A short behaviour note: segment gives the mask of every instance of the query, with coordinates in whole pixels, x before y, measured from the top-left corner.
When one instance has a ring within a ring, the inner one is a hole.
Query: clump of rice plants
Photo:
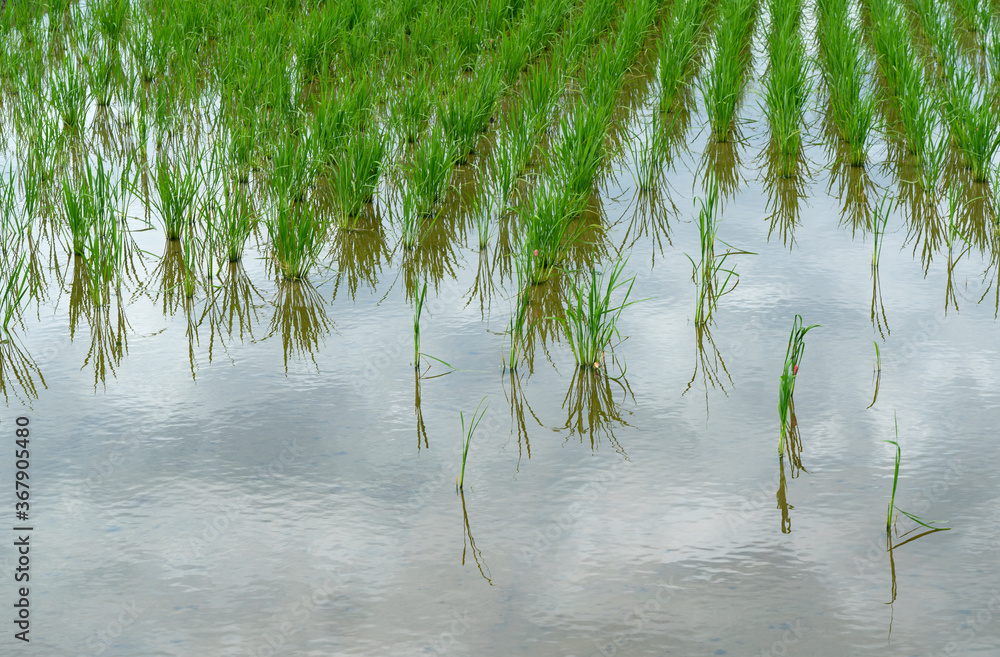
[[[278,197],[274,210],[268,214],[266,222],[270,236],[274,261],[284,278],[290,280],[298,280],[306,278],[309,271],[316,262],[322,246],[326,228],[321,218],[310,203],[294,201],[286,197]]]
[[[363,206],[371,202],[380,177],[386,153],[386,139],[384,133],[372,128],[365,132],[352,135],[346,150],[341,156],[331,178],[331,185],[340,216],[340,224],[343,229],[353,227]]]
[[[746,71],[753,57],[748,42],[756,18],[757,0],[724,0],[719,10],[721,14],[715,42],[715,57],[710,70],[700,86],[714,140],[721,143],[729,140],[731,130],[737,106],[740,100],[746,79]]]
[[[581,226],[576,225],[571,221],[578,212],[579,202],[563,187],[550,181],[544,181],[535,191],[529,202],[516,207],[519,217],[519,256],[525,263],[525,274],[531,284],[539,284],[548,280],[562,262],[569,247],[582,230]]]
[[[778,409],[781,423],[779,441],[779,456],[783,455],[785,443],[788,437],[789,423],[795,383],[799,368],[804,352],[804,339],[808,331],[821,325],[812,325],[805,327],[801,315],[796,314],[790,335],[783,368],[779,383],[779,398]]]
[[[786,177],[793,175],[802,140],[802,115],[809,87],[805,64],[806,55],[799,33],[801,7],[800,0],[771,0],[770,5],[773,27],[769,39],[770,71],[764,83],[764,92],[767,116],[771,127],[772,139],[779,157],[779,175]]]
[[[157,161],[155,175],[155,188],[157,193],[155,197],[151,197],[151,201],[163,224],[167,240],[179,240],[185,224],[191,220],[195,199],[199,188],[200,168],[201,159],[188,151],[171,160],[161,155]]]
[[[53,78],[51,87],[52,103],[56,108],[66,128],[75,133],[79,133],[82,129],[86,120],[90,97],[84,76],[79,72],[73,58],[69,57],[61,73]]]
[[[607,352],[613,347],[612,341],[620,336],[618,329],[618,321],[624,308],[636,302],[628,300],[634,283],[634,276],[626,279],[621,276],[627,260],[618,260],[609,270],[599,273],[595,270],[590,271],[589,285],[582,286],[572,281],[570,295],[562,322],[565,334],[578,365],[585,369],[599,369],[605,361]],[[612,300],[620,290],[624,290],[619,301]]]
[[[405,171],[407,185],[404,198],[410,198],[413,206],[412,211],[419,215],[432,216],[434,207],[444,196],[448,189],[452,173],[453,145],[445,138],[441,126],[435,125],[427,139],[421,141],[414,153],[412,161]]]
[[[406,80],[403,85],[404,90],[396,96],[392,109],[392,120],[404,140],[408,143],[413,143],[418,139],[433,111],[429,89],[429,85],[417,80]]]
[[[458,88],[446,101],[438,106],[438,118],[445,134],[452,144],[451,153],[457,162],[464,163],[475,149],[479,139],[494,111],[502,91],[502,83],[497,69],[489,67],[482,69],[474,81]]]
[[[706,0],[684,0],[676,4],[670,19],[666,22],[659,46],[659,103],[661,112],[668,112],[672,111],[681,93],[687,88],[695,69],[695,59],[700,46],[698,36],[704,28],[710,12]]]
[[[590,196],[604,157],[604,140],[610,107],[592,105],[585,108],[578,107],[571,116],[562,118],[558,128],[560,139],[552,148],[550,163],[553,171],[553,177],[564,191],[564,199],[574,201],[569,213],[576,215],[583,211]]]

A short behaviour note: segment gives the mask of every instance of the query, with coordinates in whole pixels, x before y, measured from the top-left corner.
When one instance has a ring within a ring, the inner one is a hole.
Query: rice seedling
[[[381,174],[386,153],[386,135],[374,127],[366,132],[353,134],[331,177],[333,193],[340,215],[340,224],[342,228],[350,228],[355,225],[359,213],[364,205],[371,203]]]
[[[570,117],[563,117],[560,121],[558,131],[560,139],[552,148],[550,164],[553,170],[553,177],[565,191],[564,199],[575,201],[570,209],[572,215],[582,212],[592,192],[596,178],[604,157],[604,138],[610,109],[609,105],[600,106],[592,105],[586,109],[578,107]]]
[[[992,164],[992,159],[1000,146],[1000,117],[993,99],[987,93],[980,93],[978,98],[974,103],[961,108],[964,137],[962,146],[966,165],[972,172],[973,179],[977,182],[987,182],[989,170]]]
[[[435,125],[426,139],[421,142],[414,153],[411,165],[405,169],[407,183],[407,191],[414,201],[413,211],[421,215],[431,215],[434,207],[445,194],[449,186],[454,158],[453,146],[445,137],[441,125]]]
[[[276,194],[297,203],[303,202],[314,185],[319,166],[315,153],[315,142],[311,134],[301,135],[288,130],[283,133],[273,151],[273,166],[270,182],[271,189]]]
[[[184,153],[172,161],[162,156],[158,158],[155,174],[155,187],[157,194],[150,199],[162,222],[167,239],[179,241],[185,224],[191,220],[195,200],[199,187],[201,158],[191,153]]]
[[[718,142],[726,142],[729,138],[737,106],[741,96],[748,68],[752,55],[746,44],[754,24],[757,6],[757,0],[725,0],[720,9],[721,14],[716,36],[715,58],[706,78],[699,82],[713,137]]]
[[[772,139],[780,159],[780,176],[787,177],[793,175],[802,140],[801,133],[802,115],[808,91],[808,82],[805,65],[805,51],[798,33],[801,8],[795,0],[772,0],[770,4],[773,26],[769,41],[770,71],[764,83],[764,94],[768,119],[771,127]]]
[[[644,195],[648,194],[657,187],[663,176],[665,167],[669,158],[669,142],[665,134],[670,131],[675,119],[671,118],[670,127],[664,128],[659,117],[655,118],[643,127],[640,133],[632,135],[627,143],[634,163],[633,177],[639,183],[639,192]]]
[[[697,199],[699,206],[698,219],[700,243],[700,259],[697,264],[691,257],[687,256],[692,265],[692,277],[697,287],[697,295],[694,321],[696,326],[704,326],[708,324],[721,297],[733,291],[738,284],[739,276],[734,267],[726,267],[727,258],[736,255],[750,255],[750,252],[737,249],[718,238],[718,198],[719,188],[715,181],[714,175],[710,175],[707,181],[708,194],[707,199]],[[716,241],[727,247],[726,252],[720,255],[716,253]]]
[[[414,366],[417,371],[420,367],[420,320],[427,293],[427,283],[425,279],[421,288],[418,288],[414,297],[414,318],[413,322],[414,338]]]
[[[619,259],[609,270],[599,273],[595,270],[590,271],[589,286],[583,287],[572,281],[570,295],[562,322],[565,334],[578,365],[585,369],[599,369],[605,361],[607,352],[613,348],[612,341],[619,337],[618,322],[624,308],[637,302],[628,300],[636,277],[623,279],[622,274],[627,260]],[[624,288],[620,302],[611,301]]]
[[[497,196],[488,189],[482,189],[477,195],[473,206],[472,213],[476,227],[477,241],[478,249],[483,252],[488,248],[491,231],[491,222],[496,209],[499,204]]]
[[[322,240],[326,231],[325,225],[310,203],[295,202],[287,197],[279,196],[272,211],[267,214],[266,223],[270,237],[273,257],[278,269],[285,279],[292,280],[304,279],[317,260],[323,245]]]
[[[519,220],[519,255],[526,266],[525,271],[528,281],[532,284],[539,284],[548,280],[563,261],[570,246],[583,230],[583,226],[575,225],[570,221],[579,213],[579,201],[566,190],[555,183],[544,181],[536,190],[529,202],[516,207]]]
[[[72,132],[79,133],[82,129],[86,120],[90,97],[84,77],[78,70],[71,56],[61,72],[52,79],[51,91],[52,101],[63,121],[63,125]]]
[[[778,407],[781,424],[779,439],[779,456],[783,455],[789,429],[790,412],[792,403],[796,379],[804,351],[804,336],[812,329],[821,325],[812,325],[804,327],[801,315],[796,314],[790,335],[783,368],[779,383],[779,398]]]
[[[452,155],[458,163],[464,163],[475,149],[479,139],[494,111],[502,90],[501,81],[495,68],[482,69],[476,80],[460,87],[445,102],[438,105],[438,119],[446,138],[450,140],[452,145]]]
[[[709,14],[706,0],[684,0],[676,5],[671,17],[665,26],[659,45],[659,103],[661,112],[668,112],[672,111],[680,95],[687,87],[694,73],[695,58],[700,47],[698,37],[705,25]]]
[[[404,91],[395,97],[395,102],[392,108],[392,119],[403,138],[408,143],[413,143],[418,139],[433,111],[429,89],[429,85],[417,80],[409,79],[403,82]]]
[[[872,269],[877,270],[879,266],[880,256],[884,241],[884,235],[889,217],[889,212],[886,206],[888,202],[888,193],[885,193],[880,201],[873,209],[873,236],[874,242],[872,258]]]
[[[894,510],[912,520],[918,524],[929,529],[940,531],[951,529],[947,527],[935,527],[934,525],[941,523],[943,521],[927,520],[908,512],[904,511],[895,505],[895,497],[897,489],[901,459],[901,448],[898,442],[898,420],[894,411],[894,423],[896,440],[884,440],[883,442],[894,445],[896,451],[895,456],[893,484],[887,511],[886,529],[887,534],[891,533]]]
[[[90,17],[98,30],[108,44],[117,45],[127,38],[127,31],[130,22],[131,6],[129,0],[100,0],[89,5]]]
[[[469,450],[474,432],[482,420],[489,405],[484,408],[482,406],[486,399],[485,396],[473,414],[467,429],[464,419],[464,415],[460,412],[460,419],[462,427],[463,441],[463,449],[461,470],[456,483],[457,492],[464,492],[464,474]]]

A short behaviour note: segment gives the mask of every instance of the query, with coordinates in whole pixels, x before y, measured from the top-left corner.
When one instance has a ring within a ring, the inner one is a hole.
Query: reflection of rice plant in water
[[[894,445],[896,450],[895,457],[893,484],[887,511],[886,529],[887,533],[891,532],[893,514],[893,510],[897,511],[920,525],[938,531],[951,529],[946,527],[934,527],[934,525],[943,521],[927,520],[908,512],[904,511],[895,505],[895,496],[897,488],[901,458],[901,448],[898,442],[898,421],[894,412],[894,421],[896,440],[885,440],[884,442]]]
[[[624,308],[634,303],[628,300],[635,278],[621,279],[626,260],[619,260],[608,272],[591,271],[589,285],[581,286],[573,282],[562,322],[566,336],[578,365],[582,368],[600,368],[606,359],[606,352],[612,348],[612,340],[619,336],[617,323]],[[620,302],[614,302],[611,298],[624,288]]]
[[[457,481],[457,490],[460,492],[464,490],[464,475],[467,459],[469,449],[474,432],[483,418],[488,407],[481,408],[486,399],[484,396],[473,415],[467,429],[464,419],[464,414],[460,413],[460,418],[462,426],[463,440],[463,453],[461,471]]]
[[[779,456],[783,455],[785,443],[788,436],[791,407],[796,378],[804,351],[804,337],[808,331],[819,326],[814,324],[804,328],[801,315],[795,315],[792,330],[790,334],[782,373],[779,384],[779,414],[781,422],[779,441]]]
[[[0,333],[0,341],[6,342],[10,336],[10,328],[14,320],[19,318],[23,304],[27,297],[31,278],[30,271],[25,262],[26,256],[22,254],[17,263],[7,271],[0,289],[0,320],[2,320],[2,333]]]

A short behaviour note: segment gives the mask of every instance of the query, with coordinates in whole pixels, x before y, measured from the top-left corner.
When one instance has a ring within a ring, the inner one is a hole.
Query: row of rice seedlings
[[[908,151],[914,156],[916,164],[921,172],[921,182],[929,189],[933,188],[933,180],[936,176],[933,148],[939,113],[937,100],[931,90],[928,74],[923,71],[913,46],[913,34],[899,8],[892,0],[869,0],[868,4],[873,26],[872,37],[880,69],[890,93],[895,100],[896,108],[903,129],[902,136]]]
[[[769,4],[772,26],[768,41],[770,64],[769,71],[764,83],[764,92],[766,111],[772,134],[772,143],[779,158],[779,176],[790,177],[794,173],[802,142],[803,111],[809,90],[809,85],[805,64],[806,54],[799,31],[802,11],[801,0],[770,0]]]
[[[695,72],[697,54],[701,46],[701,36],[713,12],[707,0],[680,0],[674,7],[670,18],[664,27],[658,50],[659,62],[659,101],[660,111],[664,113],[673,111],[680,97],[688,87]]]
[[[701,80],[700,87],[711,130],[712,138],[719,143],[728,142],[732,130],[736,109],[741,99],[752,57],[750,42],[757,15],[758,0],[724,0],[719,8],[720,16],[716,32],[714,61],[706,77]]]
[[[820,0],[817,5],[818,11],[818,33],[821,55],[820,63],[823,78],[829,97],[830,115],[839,136],[848,146],[849,163],[853,166],[862,166],[867,161],[869,140],[875,125],[879,98],[875,89],[871,70],[872,64],[868,59],[862,46],[860,30],[850,22],[847,0]]]

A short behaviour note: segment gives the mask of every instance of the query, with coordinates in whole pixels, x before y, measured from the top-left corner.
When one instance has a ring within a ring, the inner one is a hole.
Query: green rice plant
[[[502,90],[500,77],[495,68],[482,69],[476,80],[460,86],[445,102],[438,105],[438,119],[445,135],[452,145],[452,153],[457,162],[464,163],[475,149],[479,139],[494,111]]]
[[[68,180],[63,180],[63,205],[64,213],[70,233],[70,249],[72,253],[80,256],[84,254],[85,242],[90,231],[91,218],[92,214],[89,205],[88,193],[85,189],[76,190],[71,186]]]
[[[783,455],[785,442],[788,435],[790,417],[789,417],[797,375],[804,351],[804,336],[812,329],[821,325],[811,325],[805,328],[801,315],[796,314],[793,323],[793,327],[790,335],[783,368],[779,383],[779,398],[778,407],[781,424],[779,439],[779,456]]]
[[[461,471],[456,483],[458,492],[464,491],[464,475],[469,449],[474,432],[482,420],[488,407],[482,408],[482,404],[486,401],[485,397],[481,401],[473,415],[467,429],[464,420],[464,415],[460,412],[460,419],[462,427],[463,439],[463,450]]]
[[[889,209],[886,207],[889,199],[887,192],[873,209],[873,237],[874,241],[872,259],[872,267],[873,271],[877,270],[879,266],[881,252],[884,241],[884,237],[885,231],[889,217]]]
[[[420,367],[420,320],[424,304],[426,299],[427,283],[425,279],[422,287],[416,292],[414,300],[414,321],[413,325],[414,331],[414,366],[418,371]]]
[[[532,74],[524,80],[522,89],[523,97],[524,118],[528,119],[534,128],[533,132],[540,132],[548,122],[550,114],[555,111],[558,101],[562,97],[566,84],[564,77],[565,73],[554,58],[535,67]]]
[[[91,19],[107,44],[117,45],[127,38],[127,31],[130,23],[131,3],[127,0],[100,0],[88,4]]]
[[[666,22],[658,50],[659,62],[659,101],[661,113],[672,111],[681,93],[687,88],[695,69],[695,60],[699,47],[698,37],[705,25],[709,14],[706,0],[684,0],[676,4],[670,19]]]
[[[1000,146],[1000,117],[993,98],[982,92],[974,103],[962,108],[965,140],[963,151],[966,166],[971,169],[973,178],[977,182],[987,182],[989,170],[992,164],[992,159]]]
[[[273,257],[278,269],[284,278],[290,280],[298,280],[306,278],[309,271],[316,262],[323,245],[323,240],[326,230],[323,222],[310,203],[298,202],[288,198],[279,196],[272,211],[268,213],[266,223],[270,237]]]
[[[585,369],[599,369],[605,361],[607,352],[613,348],[612,340],[620,336],[617,324],[623,310],[637,301],[628,301],[634,282],[635,276],[623,280],[622,275],[627,260],[619,260],[607,271],[599,273],[595,270],[590,271],[589,286],[583,287],[571,282],[570,296],[562,322],[567,340],[579,366]],[[621,289],[625,289],[620,302],[611,300]]]
[[[519,219],[519,251],[527,262],[526,277],[531,284],[539,284],[548,280],[564,260],[569,249],[585,228],[571,221],[579,212],[579,200],[559,184],[544,180],[535,191],[528,203],[516,207]]]
[[[934,525],[938,524],[943,521],[927,520],[908,512],[904,511],[895,505],[895,496],[897,489],[900,465],[901,461],[901,448],[898,442],[898,420],[894,411],[894,421],[896,440],[886,440],[882,441],[894,446],[896,450],[894,468],[893,484],[887,511],[887,517],[886,528],[887,534],[891,532],[893,513],[894,510],[912,520],[918,524],[929,529],[940,531],[951,529],[947,527],[935,527]]]
[[[638,182],[640,194],[647,194],[656,189],[663,176],[665,167],[669,158],[669,142],[666,135],[670,128],[664,128],[659,117],[655,117],[627,142],[634,164],[633,178]],[[676,118],[671,118],[671,126]]]
[[[179,240],[185,225],[191,220],[195,199],[199,188],[200,166],[201,159],[189,152],[182,154],[171,161],[162,156],[158,158],[155,173],[155,182],[156,196],[151,196],[151,201],[163,224],[167,240]]]
[[[746,72],[752,57],[751,51],[746,44],[755,20],[757,0],[725,0],[720,7],[721,15],[716,36],[715,57],[707,76],[699,83],[714,140],[720,143],[728,141],[736,111],[746,79]]]
[[[764,93],[767,115],[771,128],[773,142],[779,155],[779,175],[786,177],[793,175],[802,140],[802,117],[809,86],[805,64],[805,51],[798,33],[800,7],[795,0],[771,0],[771,13],[774,26],[769,39],[770,71],[764,83]]]
[[[430,215],[435,205],[443,198],[449,187],[454,158],[452,142],[445,138],[441,125],[435,125],[426,139],[421,141],[414,153],[410,166],[405,169],[407,188],[415,202],[414,211],[421,215]]]
[[[112,53],[102,48],[93,54],[84,56],[83,62],[92,96],[98,107],[106,107],[110,104],[113,93],[120,64],[112,58]]]
[[[581,213],[591,194],[604,157],[604,140],[607,126],[606,117],[610,115],[610,107],[592,105],[585,108],[577,108],[571,116],[561,118],[558,129],[559,140],[552,148],[550,164],[553,170],[554,177],[565,190],[565,198],[575,202],[570,209],[573,215]]]
[[[708,192],[707,199],[697,198],[699,207],[698,218],[699,232],[700,258],[697,264],[691,256],[686,256],[692,264],[692,277],[697,287],[697,295],[694,321],[697,327],[705,326],[710,322],[715,309],[721,297],[733,291],[738,284],[739,275],[733,266],[726,267],[727,260],[733,255],[750,255],[750,252],[737,249],[718,238],[718,225],[719,187],[714,176],[710,174],[706,182]],[[728,247],[722,255],[716,253],[716,242]]]
[[[297,134],[287,129],[281,135],[273,151],[273,166],[270,181],[271,190],[276,194],[297,203],[304,201],[307,195],[314,185],[320,166],[316,157],[315,140],[311,133],[305,134]]]
[[[257,226],[257,219],[250,210],[247,194],[232,186],[225,173],[225,161],[224,146],[220,144],[214,154],[214,161],[210,170],[213,175],[203,201],[203,213],[205,217],[206,236],[213,250],[217,251],[227,263],[241,262],[247,241]]]
[[[392,107],[392,120],[406,142],[411,143],[416,141],[426,125],[433,111],[429,86],[421,81],[408,78],[403,85],[403,92],[395,96],[395,101]]]
[[[26,255],[22,254],[20,258],[14,266],[8,270],[0,285],[0,317],[2,321],[0,337],[0,343],[5,343],[10,339],[12,323],[19,318],[31,284],[31,274],[30,269],[26,264]]]
[[[948,134],[942,131],[935,135],[929,133],[926,137],[928,142],[923,151],[920,183],[928,194],[933,197],[937,197],[951,145]]]
[[[489,244],[492,217],[499,204],[497,197],[491,190],[485,188],[480,190],[476,197],[472,210],[472,213],[476,227],[478,249],[482,251],[486,250]]]
[[[79,133],[82,129],[86,120],[90,98],[84,77],[78,70],[71,56],[60,73],[53,77],[51,87],[52,101],[63,121],[65,127],[75,133]]]
[[[353,227],[363,206],[371,203],[381,174],[386,153],[386,135],[374,127],[365,132],[352,135],[347,148],[333,172],[331,178],[333,193],[340,215],[340,224],[343,229]]]

